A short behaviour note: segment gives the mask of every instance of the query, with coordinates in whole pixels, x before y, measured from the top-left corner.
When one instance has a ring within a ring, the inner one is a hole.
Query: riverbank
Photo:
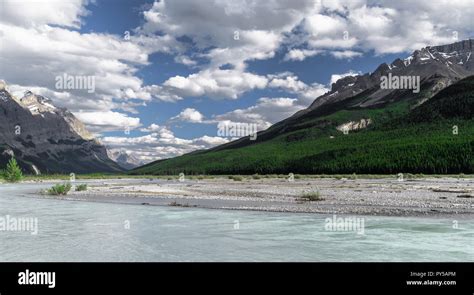
[[[236,178],[232,179],[221,177],[210,179],[196,179],[180,181],[176,179],[114,179],[89,181],[87,191],[71,191],[67,196],[41,196],[42,198],[143,205],[149,205],[219,209],[248,210],[302,213],[344,214],[398,216],[413,216],[448,217],[452,216],[474,218],[474,180],[470,178],[452,178],[448,177],[426,178],[419,178],[400,181],[394,178],[367,179],[329,178],[306,178],[290,180],[283,178]],[[310,201],[312,197],[317,200]]]

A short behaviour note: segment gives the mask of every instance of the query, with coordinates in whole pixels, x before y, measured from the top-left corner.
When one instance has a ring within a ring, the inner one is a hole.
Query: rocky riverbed
[[[144,205],[152,205],[222,209],[251,210],[285,212],[326,213],[397,216],[441,216],[446,217],[452,215],[469,218],[474,217],[474,178],[426,178],[400,181],[396,179],[385,178],[379,179],[352,179],[318,178],[296,179],[292,181],[280,178],[270,178],[254,179],[248,178],[238,181],[222,177],[212,179],[193,180],[129,179],[121,179],[89,182],[87,191],[72,191],[66,196],[42,196],[49,198]],[[310,201],[304,197],[309,194],[317,195],[319,200]]]

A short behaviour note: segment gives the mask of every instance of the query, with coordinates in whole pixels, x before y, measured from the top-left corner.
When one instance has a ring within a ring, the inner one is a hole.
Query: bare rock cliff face
[[[356,76],[342,78],[332,85],[331,91],[319,97],[312,103],[310,107],[295,114],[294,117],[298,117],[318,108],[323,105],[338,102],[365,92],[367,99],[357,105],[353,105],[353,107],[374,107],[385,104],[398,97],[405,97],[410,96],[416,99],[423,100],[433,96],[439,91],[463,78],[474,74],[474,56],[472,55],[474,47],[474,40],[470,39],[451,44],[439,46],[430,46],[414,51],[412,55],[405,59],[396,59],[390,64],[382,63],[374,72]],[[421,93],[411,93],[411,91],[392,89],[380,89],[381,76],[388,76],[389,74],[393,76],[416,76],[420,78]]]
[[[72,113],[65,109],[55,107],[49,99],[27,91],[22,98],[13,97],[8,91],[4,82],[0,82],[0,168],[14,155],[25,172],[36,173],[84,173],[107,172],[119,172],[124,170],[108,157],[106,148],[97,142],[84,126]]]
[[[342,132],[346,132],[351,131],[363,129],[365,128],[372,123],[372,121],[369,117],[369,119],[362,119],[358,121],[351,121],[347,123],[342,124],[336,127],[336,129]]]

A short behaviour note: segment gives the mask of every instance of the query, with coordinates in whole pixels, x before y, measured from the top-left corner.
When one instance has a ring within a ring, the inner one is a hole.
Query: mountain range
[[[21,168],[26,172],[34,174],[47,173],[89,173],[100,172],[117,173],[126,170],[109,158],[106,148],[97,141],[86,129],[83,123],[78,120],[72,113],[63,108],[55,107],[50,99],[27,91],[21,99],[11,95],[5,83],[0,81],[0,167],[5,167],[5,165],[12,156],[16,158]]]
[[[142,160],[137,157],[133,155],[131,151],[127,151],[123,149],[107,149],[107,153],[110,159],[111,159],[116,162],[119,166],[127,170],[129,170],[143,165],[144,163]]]
[[[407,58],[394,60],[391,64],[381,64],[371,73],[341,78],[331,85],[331,90],[319,97],[308,107],[258,133],[255,141],[246,137],[206,150],[193,152],[176,158],[161,160],[136,168],[144,163],[129,152],[121,150],[109,150],[99,142],[73,114],[66,109],[56,107],[50,99],[28,91],[20,98],[13,96],[5,83],[0,81],[0,168],[14,155],[24,171],[35,174],[44,173],[92,173],[96,172],[119,173],[135,168],[130,174],[177,174],[182,172],[190,174],[311,173],[396,173],[400,172],[439,173],[474,173],[474,126],[473,121],[474,73],[473,40],[469,39],[448,45],[427,47],[416,51]],[[382,87],[381,80],[386,77],[415,78],[418,83],[415,87]]]
[[[345,77],[333,83],[330,91],[319,97],[307,108],[257,134],[257,140],[251,140],[247,137],[204,151],[198,151],[175,158],[157,161],[133,170],[131,174],[176,174],[182,172],[192,174],[307,173],[395,173],[402,172],[425,173],[474,173],[474,126],[473,122],[474,72],[473,39],[447,45],[426,47],[415,51],[406,59],[396,59],[390,64],[381,64],[371,73]],[[382,77],[415,78],[419,81],[418,89],[408,89],[403,87],[381,88]]]

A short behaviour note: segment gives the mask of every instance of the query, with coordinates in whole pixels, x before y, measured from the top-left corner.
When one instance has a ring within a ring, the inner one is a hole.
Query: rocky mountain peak
[[[32,92],[28,90],[28,91],[25,92],[23,97],[21,97],[18,101],[22,106],[26,108],[34,115],[39,115],[46,112],[53,112],[58,109],[52,104],[52,103],[51,99],[44,97],[40,95],[36,95]]]
[[[377,68],[371,75],[372,78],[379,80],[381,76],[385,76],[386,75],[391,71],[392,67],[385,63],[381,63]]]
[[[450,44],[438,46],[430,46],[427,48],[435,50],[438,52],[448,53],[459,52],[468,51],[472,52],[473,50],[474,44],[474,40],[472,39],[466,39],[468,40],[464,40]]]
[[[142,165],[145,164],[142,160],[130,153],[123,149],[108,149],[107,152],[108,156],[113,160],[120,166],[125,169],[132,169]]]
[[[469,39],[451,44],[436,46],[430,46],[416,50],[408,57],[404,59],[397,58],[390,64],[384,63],[380,64],[373,73],[346,78],[342,78],[332,84],[332,90],[315,99],[313,103],[307,109],[297,112],[292,118],[296,118],[312,111],[324,105],[339,102],[351,97],[358,95],[368,90],[371,93],[366,95],[366,99],[353,107],[371,107],[388,103],[397,98],[402,96],[406,99],[413,99],[419,102],[423,101],[430,97],[442,89],[452,84],[461,79],[474,74],[473,40]],[[387,76],[390,74],[393,76],[419,77],[421,88],[425,90],[421,94],[425,97],[421,97],[415,93],[409,94],[405,89],[380,89],[381,76]]]
[[[68,173],[119,172],[123,170],[107,156],[106,148],[97,142],[82,123],[70,112],[65,109],[56,107],[49,98],[27,91],[23,97],[17,98],[10,94],[4,82],[2,82],[0,92],[0,133],[0,165],[5,165],[13,152],[23,170],[35,173]]]
[[[338,91],[344,88],[352,86],[356,81],[357,80],[356,76],[347,76],[338,80],[334,83],[332,84],[331,91]]]
[[[450,44],[438,46],[429,46],[416,51],[404,61],[406,66],[415,65],[435,63],[440,63],[451,69],[450,71],[470,70],[474,68],[474,64],[472,56],[473,46],[473,39],[470,39]]]
[[[85,140],[94,140],[94,136],[88,131],[84,124],[80,121],[70,112],[67,109],[63,108],[56,107],[51,99],[40,95],[38,95],[27,89],[22,97],[18,99],[13,96],[11,96],[19,105],[30,112],[34,116],[40,116],[44,118],[47,113],[52,115],[61,117],[65,122],[67,122],[72,131],[76,133]]]

